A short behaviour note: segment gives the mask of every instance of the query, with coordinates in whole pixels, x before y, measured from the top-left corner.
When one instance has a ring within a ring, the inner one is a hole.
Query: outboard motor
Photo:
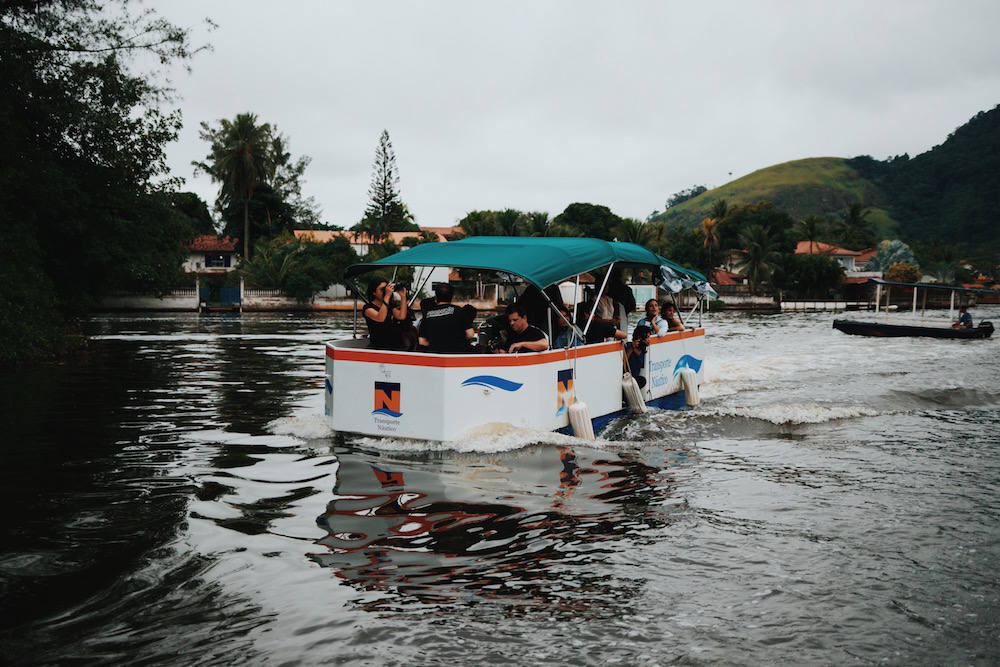
[[[992,335],[994,327],[990,321],[982,320],[977,328],[977,330],[984,332],[984,335],[988,337]]]

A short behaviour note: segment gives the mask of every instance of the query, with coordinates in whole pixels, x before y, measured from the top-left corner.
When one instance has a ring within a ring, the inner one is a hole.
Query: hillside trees
[[[852,249],[861,249],[873,247],[877,240],[872,223],[868,219],[869,211],[863,209],[862,204],[856,203],[850,205],[842,215],[836,226],[839,241],[845,247]]]
[[[188,219],[173,206],[167,191],[176,189],[178,183],[161,179],[167,174],[164,146],[176,138],[180,125],[180,113],[164,109],[171,95],[156,72],[137,74],[132,70],[131,59],[138,55],[163,66],[188,61],[199,49],[192,45],[189,32],[171,24],[146,7],[136,13],[125,3],[104,7],[88,0],[41,0],[0,4],[0,151],[0,205],[5,217],[0,234],[0,363],[26,359],[53,352],[63,344],[65,328],[111,288],[156,291],[172,288],[184,256],[183,244],[194,232]]]
[[[606,240],[613,240],[613,230],[622,222],[622,218],[614,214],[607,206],[584,203],[572,203],[553,220],[553,224],[568,229],[571,235],[595,238]]]

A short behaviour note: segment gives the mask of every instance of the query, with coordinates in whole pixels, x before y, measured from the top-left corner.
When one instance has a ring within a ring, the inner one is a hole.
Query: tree
[[[721,221],[728,213],[728,203],[726,199],[719,199],[714,202],[709,210],[709,217],[717,221]]]
[[[125,2],[106,7],[89,0],[40,0],[0,3],[0,170],[0,205],[5,221],[0,227],[0,364],[50,354],[66,345],[66,330],[110,289],[168,290],[174,285],[184,257],[184,243],[194,233],[189,221],[173,207],[166,193],[177,189],[179,183],[167,177],[165,146],[176,138],[181,124],[180,113],[169,109],[171,94],[162,71],[174,63],[185,63],[201,49],[192,46],[189,31],[174,26],[146,6],[136,13]],[[145,59],[146,73],[133,73],[130,64],[137,55]]]
[[[207,203],[196,194],[191,192],[175,192],[170,194],[170,200],[173,208],[186,217],[196,234],[216,234],[215,223],[210,214]]]
[[[799,255],[789,253],[782,255],[772,274],[773,285],[800,298],[826,298],[841,285],[845,271],[837,260],[827,254],[813,254]]]
[[[921,275],[918,265],[906,262],[895,262],[888,267],[884,274],[885,279],[891,281],[912,283],[920,281]]]
[[[801,239],[809,242],[809,255],[814,254],[815,245],[819,236],[822,223],[821,219],[814,215],[808,215],[799,222],[799,230],[803,238]]]
[[[568,229],[571,235],[576,235],[607,240],[611,240],[613,231],[623,219],[611,212],[607,206],[584,203],[572,203],[553,220],[553,224]]]
[[[548,213],[544,212],[536,211],[527,214],[527,219],[526,224],[528,235],[535,237],[543,237],[554,236],[555,229]]]
[[[613,231],[615,239],[619,241],[634,243],[642,245],[647,239],[648,233],[644,222],[633,218],[623,218],[616,226]]]
[[[885,271],[891,266],[896,263],[905,263],[914,265],[918,264],[910,247],[905,243],[899,240],[883,240],[878,246],[876,254],[869,262],[867,266],[867,270],[872,271]]]
[[[838,225],[839,241],[845,247],[853,249],[860,249],[872,247],[877,242],[872,223],[868,219],[869,211],[863,209],[860,204],[856,203],[849,206],[842,216]]]
[[[717,228],[719,223],[719,219],[708,217],[701,222],[703,241],[703,245],[707,251],[709,264],[712,264],[712,250],[719,247],[719,237]]]
[[[752,292],[757,292],[761,284],[769,280],[780,259],[775,240],[766,228],[759,224],[755,224],[740,233],[739,238],[742,245],[741,255],[742,259],[739,270],[748,280]]]
[[[347,239],[339,236],[326,243],[301,242],[288,232],[269,239],[260,239],[255,246],[253,257],[242,265],[243,276],[249,285],[264,289],[279,289],[287,295],[302,301],[308,301],[318,292],[327,289],[330,285],[343,283],[346,268],[359,260]]]
[[[494,214],[495,225],[503,236],[519,236],[524,229],[527,222],[526,215],[515,209],[508,208]]]
[[[249,241],[251,248],[256,249],[258,241],[262,239],[270,239],[286,232],[290,233],[298,227],[293,207],[268,185],[262,185],[256,191],[253,198],[244,206],[244,202],[232,201],[220,214],[223,234]]]
[[[680,191],[670,196],[665,204],[665,208],[668,209],[695,197],[707,191],[707,188],[703,185],[696,185]]]
[[[391,231],[414,231],[419,228],[413,222],[413,217],[400,199],[398,170],[396,164],[396,157],[387,130],[383,130],[380,136],[372,169],[372,177],[369,189],[369,201],[361,221],[351,229],[365,233],[376,242],[386,238]]]

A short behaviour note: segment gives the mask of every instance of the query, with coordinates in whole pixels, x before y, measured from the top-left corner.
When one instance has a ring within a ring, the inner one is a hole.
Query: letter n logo
[[[374,408],[371,414],[381,414],[397,418],[401,416],[401,394],[400,383],[380,382],[374,382]]]
[[[557,371],[557,406],[556,415],[564,414],[575,401],[573,373],[573,369],[567,369]]]

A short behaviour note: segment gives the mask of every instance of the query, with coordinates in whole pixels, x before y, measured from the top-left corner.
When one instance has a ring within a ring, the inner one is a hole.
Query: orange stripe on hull
[[[451,368],[472,367],[510,367],[535,365],[576,358],[581,358],[621,351],[621,343],[616,341],[589,345],[570,349],[551,350],[547,352],[506,355],[487,355],[479,354],[457,355],[444,355],[414,352],[392,352],[366,349],[344,348],[337,348],[330,344],[326,345],[326,356],[337,361],[354,361],[372,363]],[[673,333],[650,339],[650,344],[660,344],[704,335],[704,328]]]

